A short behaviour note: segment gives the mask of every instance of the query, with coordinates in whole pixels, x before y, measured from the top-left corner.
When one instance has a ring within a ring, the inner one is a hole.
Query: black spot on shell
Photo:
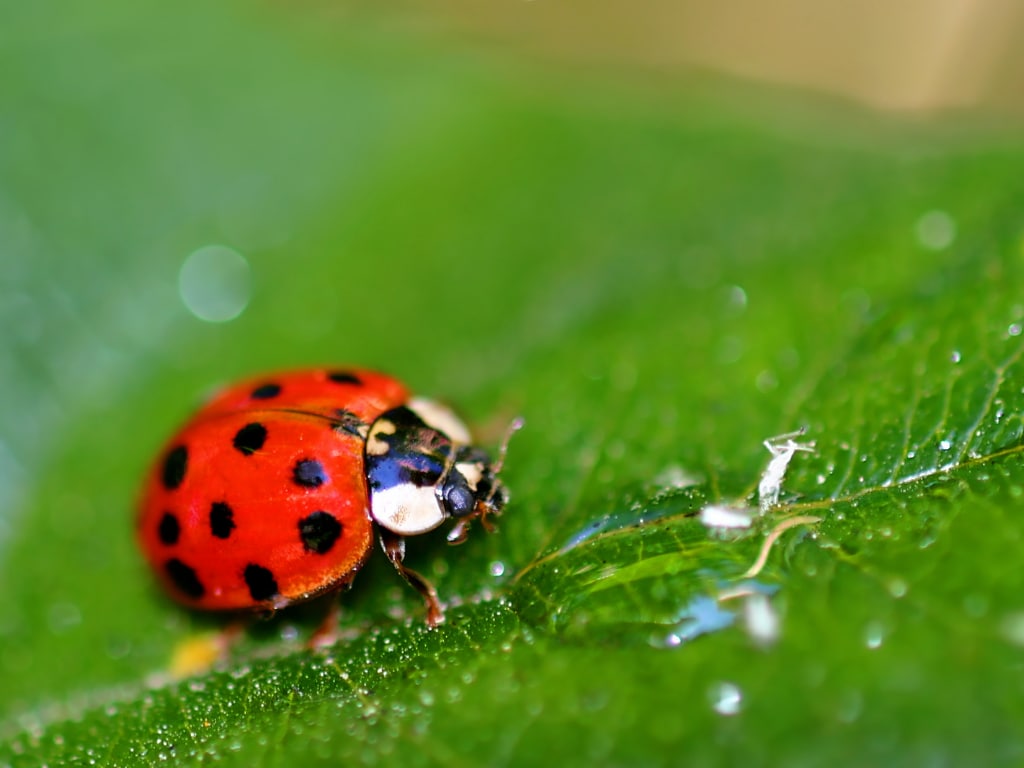
[[[242,427],[235,435],[233,439],[233,447],[245,455],[251,455],[262,448],[265,442],[267,435],[267,430],[262,424],[255,422]]]
[[[342,533],[342,525],[334,516],[324,511],[316,511],[300,521],[298,526],[301,540],[305,549],[310,552],[317,554],[324,554],[330,551]]]
[[[279,593],[276,581],[272,572],[268,569],[256,564],[248,564],[244,571],[244,579],[253,599],[257,601],[263,601],[271,598]]]
[[[212,535],[218,538],[225,539],[229,538],[232,530],[236,528],[233,518],[233,511],[227,503],[223,502],[214,502],[211,506],[209,517],[210,528]]]
[[[173,583],[182,593],[191,598],[198,599],[204,595],[205,589],[194,569],[177,559],[170,559],[165,564],[165,571]]]
[[[350,384],[360,386],[364,383],[356,376],[350,372],[342,371],[335,371],[328,374],[328,379],[333,382],[341,384]]]
[[[281,385],[274,383],[266,383],[254,389],[251,393],[251,398],[264,400],[273,398],[280,394],[281,390]]]
[[[314,459],[303,459],[297,462],[293,470],[293,479],[295,483],[303,487],[314,488],[321,486],[329,479],[321,463]]]
[[[162,483],[167,490],[175,490],[180,486],[184,479],[186,473],[188,460],[188,452],[186,446],[180,444],[167,453],[163,466]]]
[[[158,535],[160,540],[164,545],[171,546],[178,542],[180,534],[180,525],[178,520],[175,515],[170,512],[165,512],[160,521],[158,527]]]

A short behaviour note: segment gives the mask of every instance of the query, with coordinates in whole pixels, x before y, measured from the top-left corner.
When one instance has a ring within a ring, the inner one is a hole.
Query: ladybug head
[[[504,486],[497,478],[497,472],[501,468],[493,466],[489,455],[482,450],[473,446],[460,446],[457,451],[454,463],[444,480],[440,490],[440,497],[449,515],[458,518],[464,518],[473,515],[499,514],[507,501],[507,492]]]
[[[365,464],[372,519],[390,532],[405,536],[425,533],[438,527],[448,518],[460,520],[459,529],[475,516],[485,523],[488,515],[500,513],[507,500],[507,491],[496,476],[501,464],[494,465],[486,452],[469,444],[469,431],[449,410],[432,401],[419,399],[385,412],[370,426],[365,448]]]

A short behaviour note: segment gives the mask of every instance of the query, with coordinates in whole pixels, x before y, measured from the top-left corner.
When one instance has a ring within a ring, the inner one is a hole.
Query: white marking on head
[[[409,401],[408,406],[424,423],[448,436],[454,444],[467,445],[472,442],[471,434],[465,424],[448,407],[428,398],[416,397]]]
[[[455,464],[454,471],[458,472],[465,478],[470,489],[476,491],[484,474],[484,469],[481,462],[463,462]]]
[[[434,486],[419,487],[408,481],[389,488],[373,491],[371,495],[371,515],[378,524],[390,531],[403,536],[422,534],[437,528],[447,517],[435,492]]]

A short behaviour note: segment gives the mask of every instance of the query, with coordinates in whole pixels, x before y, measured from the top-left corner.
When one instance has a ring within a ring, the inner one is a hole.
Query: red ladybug
[[[447,538],[456,543],[464,539],[471,520],[501,513],[508,492],[497,477],[501,465],[472,444],[468,430],[450,410],[434,401],[412,397],[399,381],[372,371],[317,369],[243,380],[214,397],[173,437],[149,473],[142,498],[137,534],[144,554],[172,596],[184,604],[204,610],[252,609],[270,612],[348,586],[370,555],[375,530],[392,565],[424,597],[430,627],[445,620],[435,589],[425,578],[404,565],[405,537],[429,532],[451,518],[458,522]]]

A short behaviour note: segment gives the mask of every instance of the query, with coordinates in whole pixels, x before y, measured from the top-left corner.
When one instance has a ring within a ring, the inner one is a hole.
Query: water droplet
[[[907,594],[908,588],[906,581],[898,577],[896,577],[889,580],[887,587],[890,594],[895,598],[902,598]]]
[[[759,392],[769,392],[775,390],[778,386],[778,379],[773,371],[766,369],[759,372],[755,378],[755,385]]]
[[[916,451],[914,450],[909,450],[907,453],[907,457],[908,459],[912,459],[916,457]]]
[[[120,659],[129,655],[133,648],[132,642],[127,638],[115,635],[108,638],[106,645],[106,651],[108,656],[113,659]]]
[[[456,703],[461,700],[462,690],[456,686],[449,686],[447,690],[446,689],[445,699],[447,703]]]
[[[1018,646],[1024,646],[1024,612],[1015,612],[1005,615],[1000,623],[1000,631],[1005,639],[1011,643]]]
[[[1013,337],[1020,336],[1022,332],[1022,324],[1018,323],[1013,323],[1008,327],[1007,331],[1009,336]]]
[[[950,356],[950,361],[955,364],[960,363],[962,359],[961,351],[955,349]]]
[[[729,682],[720,682],[710,690],[710,697],[713,709],[719,714],[725,716],[733,716],[741,712],[742,702],[742,691],[736,684]]]
[[[65,602],[58,602],[51,606],[48,613],[48,621],[51,632],[55,634],[63,634],[82,622],[82,616],[80,610],[76,605]]]
[[[881,623],[877,621],[872,621],[868,623],[865,632],[865,643],[868,649],[874,650],[879,648],[882,644],[885,636],[885,630]]]
[[[661,647],[674,648],[701,635],[727,628],[734,623],[736,616],[733,612],[723,609],[717,599],[704,595],[694,596],[678,615],[678,625],[666,636],[652,638],[652,644]]]
[[[916,222],[915,229],[918,242],[926,249],[936,251],[943,250],[949,247],[955,239],[956,233],[956,223],[949,214],[941,210],[932,210],[923,214]]]
[[[606,688],[602,688],[584,693],[580,699],[580,704],[583,711],[591,713],[600,711],[606,708],[610,702],[612,697],[612,691]]]
[[[505,564],[500,561],[493,561],[489,567],[489,571],[492,577],[499,577],[505,574]]]
[[[729,307],[737,311],[741,312],[748,306],[748,299],[746,291],[740,286],[737,285],[727,286],[727,302]]]
[[[737,508],[716,504],[706,506],[700,510],[699,518],[701,523],[706,527],[714,529],[745,529],[751,526],[755,510]]]
[[[757,644],[763,647],[773,644],[779,637],[781,623],[778,614],[767,595],[760,593],[751,594],[744,602],[743,607],[744,622],[748,633]]]
[[[231,671],[231,676],[235,679],[240,679],[250,674],[251,669],[248,665],[244,665]]]
[[[851,723],[858,719],[863,709],[863,695],[858,691],[849,691],[841,696],[836,714],[839,721],[845,723]]]
[[[698,473],[690,471],[676,464],[673,464],[666,467],[657,474],[653,479],[653,483],[658,487],[676,489],[683,489],[698,485],[703,481],[703,476]]]
[[[1001,398],[997,398],[994,402],[997,409],[994,415],[994,419],[997,424],[1000,423],[1005,413],[1005,401]]]
[[[950,450],[951,446],[951,442],[948,440],[941,440],[938,447],[940,451],[946,451]]]
[[[182,300],[188,310],[199,319],[209,322],[225,322],[235,319],[243,312],[250,298],[250,269],[247,260],[235,250],[221,245],[209,245],[197,249],[186,258],[179,273],[179,292]]]
[[[683,640],[678,634],[671,633],[659,642],[665,647],[670,648],[675,648],[682,644]]]

